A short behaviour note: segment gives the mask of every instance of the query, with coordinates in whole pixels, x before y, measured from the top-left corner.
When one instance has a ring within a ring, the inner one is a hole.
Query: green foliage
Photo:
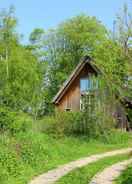
[[[37,89],[39,85],[40,79],[37,63],[36,62],[31,54],[23,49],[16,47],[12,52],[9,59],[8,64],[8,79],[5,74],[4,76],[3,74],[6,70],[6,62],[1,62],[0,65],[1,65],[3,70],[1,72],[1,78],[3,77],[4,82],[1,84],[0,103],[8,106],[15,109],[15,110],[28,108],[31,105],[34,94],[37,93]]]
[[[79,133],[79,125],[81,118],[81,114],[77,112],[76,113],[68,112],[70,113],[64,112],[56,112],[55,115],[51,116],[48,116],[41,120],[39,120],[37,126],[35,123],[34,126],[34,130],[39,131],[45,133],[53,134],[55,136],[59,136],[59,137],[67,135],[77,134],[78,131]]]
[[[31,50],[26,47],[23,46],[19,41],[19,37],[17,33],[16,32],[16,27],[17,21],[14,14],[15,14],[14,9],[11,7],[10,9],[6,11],[6,10],[0,12],[0,22],[1,26],[0,33],[0,79],[1,77],[0,86],[0,105],[3,105],[9,107],[14,110],[20,110],[26,112],[30,112],[36,118],[37,115],[40,110],[41,104],[43,99],[42,95],[43,93],[42,89],[43,81],[43,77],[45,70],[43,65],[39,63],[37,56],[32,53]]]
[[[29,116],[22,113],[17,113],[17,116],[16,114],[13,124],[12,122],[9,128],[9,130],[13,133],[21,132],[25,132],[29,131],[32,127],[32,120]]]
[[[43,48],[44,46],[43,42],[44,42],[45,31],[44,30],[40,28],[35,28],[37,29],[34,29],[31,33],[29,37],[29,42],[30,40],[31,46],[30,44],[27,48],[31,50],[34,56],[35,55],[38,59],[39,61],[43,62],[45,59],[46,54],[47,56],[47,50],[46,52]]]
[[[94,56],[96,63],[96,64],[101,71],[103,76],[104,80],[107,81],[107,85],[111,91],[113,95],[115,93],[119,94],[118,93],[120,92],[122,94],[121,92],[123,83],[124,83],[124,77],[127,75],[126,72],[125,58],[122,57],[121,53],[121,49],[118,44],[113,42],[114,41],[108,40],[106,41],[100,45],[97,46],[95,51]],[[103,54],[100,54],[101,53]]]
[[[53,168],[65,163],[84,156],[99,152],[103,152],[115,148],[125,147],[131,144],[131,138],[129,134],[118,133],[109,131],[113,126],[113,119],[111,119],[111,105],[113,101],[114,92],[120,91],[123,82],[124,74],[131,75],[131,70],[129,62],[130,58],[123,53],[120,44],[107,39],[107,32],[105,28],[95,17],[91,17],[84,15],[77,16],[70,19],[59,25],[56,29],[45,32],[41,29],[36,29],[31,33],[30,38],[31,45],[24,46],[19,42],[20,37],[16,31],[17,20],[15,16],[14,8],[12,8],[0,12],[0,149],[0,184],[25,184],[35,175]],[[93,99],[92,106],[88,107],[82,112],[57,112],[53,115],[54,109],[50,101],[62,83],[77,64],[82,56],[89,54],[95,58],[95,62],[102,72],[106,81],[111,89],[110,99],[101,99],[102,103],[99,108],[95,110],[97,99]],[[52,116],[42,118],[44,114],[52,114]],[[32,115],[33,119],[26,114],[24,112]],[[129,56],[132,54],[129,49]],[[51,135],[46,135],[45,132]],[[37,120],[38,117],[42,119]]]
[[[126,56],[129,56],[129,54],[131,46],[132,41],[131,40],[132,36],[132,32],[131,28],[132,28],[131,22],[132,20],[132,16],[131,12],[130,12],[127,4],[125,3],[121,11],[121,12],[118,13],[116,17],[115,24],[115,29],[116,27],[114,34],[114,39],[121,45]]]
[[[132,182],[132,166],[130,165],[122,174],[117,180],[116,183],[119,184],[131,184]]]
[[[29,128],[29,131],[25,133],[26,132],[20,132],[14,135],[16,136],[11,136],[7,134],[0,135],[0,179],[1,184],[25,184],[29,182],[33,176],[40,174],[56,167],[59,165],[72,161],[84,156],[104,152],[110,150],[128,146],[129,139],[124,143],[119,143],[115,145],[113,144],[105,144],[94,140],[90,141],[85,137],[64,137],[60,139],[56,139],[55,137],[49,136],[43,133],[31,131]]]
[[[130,133],[119,130],[112,129],[109,135],[108,134],[107,140],[108,142],[106,143],[115,144],[122,143],[123,144],[125,143],[130,139],[128,138],[132,139],[132,135],[130,131]],[[101,138],[100,140],[105,142],[107,141]]]
[[[19,153],[20,155],[20,147],[12,137],[10,137],[3,135],[4,136],[0,136],[0,145],[2,149],[0,151],[0,180],[2,184],[6,184],[10,183],[12,184],[16,183],[21,184],[21,179],[25,184],[25,179],[27,175],[30,175],[30,171],[31,171],[30,167],[28,165],[24,165],[24,164],[21,159]],[[27,170],[25,169],[27,166]]]
[[[113,114],[115,106],[115,100],[114,96],[112,96],[108,88],[107,87],[106,81],[100,76],[99,78],[98,76],[98,89],[93,89],[89,91],[86,92],[81,98],[81,103],[82,109],[81,116],[82,116],[80,120],[81,133],[85,134],[90,138],[98,138],[102,137],[106,142],[107,140],[107,138],[111,132],[111,131],[115,126],[115,120],[112,114]],[[94,79],[93,77],[93,81],[94,83]]]
[[[32,127],[32,123],[31,118],[30,118],[26,115],[25,115],[22,113],[13,112],[9,109],[2,107],[0,107],[0,131],[3,132],[9,131],[9,132],[13,134],[19,132],[23,131],[24,132],[25,132],[31,128]]]
[[[99,116],[99,114],[96,115],[94,112],[94,116],[92,113],[92,115],[86,111],[87,112],[56,112],[54,116],[49,117],[49,116],[44,118],[44,119],[38,121],[38,125],[34,124],[34,130],[37,131],[38,131],[51,134],[54,136],[61,137],[63,137],[67,135],[80,136],[85,136],[90,139],[96,138],[97,139],[101,139],[105,141],[108,141],[111,131],[111,127],[112,129],[114,127],[113,120],[111,117],[107,116],[108,117],[104,116],[102,118],[102,112]]]
[[[67,78],[70,73],[75,67],[83,56],[87,54],[91,54],[99,43],[99,46],[106,38],[107,32],[105,28],[95,17],[91,17],[84,15],[80,15],[67,20],[58,26],[56,30],[51,30],[47,33],[46,37],[46,41],[44,41],[44,46],[46,46],[47,50],[47,59],[50,65],[49,66],[49,74],[48,76],[50,81],[49,90],[49,95],[50,93],[52,97],[56,92],[65,79]]]
[[[80,126],[82,126],[80,119],[81,115],[76,113],[56,113],[56,115],[52,117],[47,117],[43,120],[34,121],[28,116],[22,113],[14,112],[6,108],[1,108],[0,112],[0,122],[2,125],[2,131],[5,127],[6,132],[0,135],[0,173],[1,184],[15,183],[20,184],[27,183],[34,175],[39,174],[55,167],[59,165],[87,155],[91,155],[92,153],[105,152],[105,151],[130,145],[131,139],[130,135],[126,133],[126,135],[122,133],[123,140],[118,137],[118,141],[112,141],[116,134],[117,138],[117,132],[114,132],[110,139],[109,144],[101,140],[91,140],[87,135],[83,134]],[[71,137],[71,135],[78,135],[79,132],[81,136]],[[12,132],[13,134],[7,134],[7,131]],[[50,136],[45,134],[45,132],[49,132]],[[32,121],[33,123],[33,127],[31,127]],[[68,135],[67,137],[64,135]]]
[[[42,39],[43,41],[43,38],[44,30],[39,28],[37,28],[30,34],[30,38],[29,39],[32,44],[36,44],[40,42]]]
[[[123,98],[126,93],[122,88],[122,84],[125,82],[124,77],[131,74],[130,63],[129,65],[130,58],[124,54],[122,47],[116,40],[108,39],[108,33],[105,27],[96,18],[85,15],[80,15],[72,18],[62,23],[55,29],[50,30],[46,32],[42,29],[38,28],[32,31],[29,40],[31,45],[23,46],[19,41],[20,36],[16,33],[17,18],[16,20],[14,9],[10,8],[9,10],[1,11],[0,18],[1,25],[0,34],[0,79],[1,77],[0,86],[0,104],[11,108],[15,110],[20,110],[32,114],[35,119],[45,114],[49,114],[53,113],[54,109],[53,105],[51,103],[52,98],[73,69],[77,65],[81,58],[83,56],[88,54],[93,57],[97,65],[102,72],[105,79],[108,83],[113,94],[118,91]],[[131,89],[127,94],[130,93]]]
[[[4,108],[0,108],[0,130],[3,131],[7,131],[8,130],[10,125],[14,120],[14,119],[9,113],[8,109]]]
[[[8,46],[9,45],[5,45],[8,44],[11,42],[15,42],[16,43],[18,38],[17,37],[16,31],[15,29],[17,24],[17,20],[15,16],[15,8],[12,6],[10,6],[9,9],[5,10],[6,9],[2,10],[1,9],[0,16],[0,27],[1,25],[0,34],[0,41],[4,46]]]

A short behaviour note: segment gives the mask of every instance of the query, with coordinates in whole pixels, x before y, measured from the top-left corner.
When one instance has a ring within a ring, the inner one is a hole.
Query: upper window
[[[81,92],[84,92],[90,90],[91,86],[91,82],[90,79],[86,78],[82,79],[80,81],[80,88]]]
[[[93,78],[83,78],[81,79],[80,80],[80,88],[81,92],[84,92],[96,89],[98,88],[98,80]]]

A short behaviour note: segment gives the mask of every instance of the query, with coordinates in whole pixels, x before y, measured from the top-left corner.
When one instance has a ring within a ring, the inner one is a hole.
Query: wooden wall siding
[[[73,82],[67,91],[61,99],[58,105],[56,106],[61,110],[66,110],[67,108],[73,110],[71,111],[76,111],[80,110],[80,95],[81,97],[80,90],[80,78],[84,78],[91,74],[94,74],[95,72],[87,63],[85,66],[78,76]]]

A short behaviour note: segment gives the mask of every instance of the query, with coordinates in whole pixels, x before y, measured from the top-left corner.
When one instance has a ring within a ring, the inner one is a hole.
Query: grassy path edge
[[[117,162],[118,163],[111,165],[113,166],[106,167],[103,171],[96,174],[90,183],[90,184],[94,183],[101,184],[103,183],[108,184],[112,184],[116,178],[118,178],[123,170],[125,170],[130,163],[132,163],[132,157],[131,159],[123,161]]]
[[[91,182],[96,175],[97,174],[102,172],[105,168],[109,167],[114,164],[120,162],[127,160],[131,158],[131,155],[129,154],[120,154],[122,155],[111,156],[113,157],[108,157],[104,158],[92,163],[80,168],[78,168],[69,173],[58,180],[55,184],[87,184]]]
[[[54,169],[37,177],[28,184],[52,184],[54,183],[63,176],[65,175],[71,171],[77,168],[85,166],[93,162],[95,162],[101,159],[106,157],[113,156],[120,154],[130,153],[132,150],[132,148],[129,148],[125,149],[121,149],[113,151],[107,152],[102,154],[98,154],[83,158],[76,161],[74,161],[59,167],[56,169]]]

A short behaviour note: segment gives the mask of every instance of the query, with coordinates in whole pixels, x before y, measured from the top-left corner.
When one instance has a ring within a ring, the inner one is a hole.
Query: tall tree
[[[44,42],[43,44],[44,40],[45,32],[44,30],[40,28],[37,28],[33,30],[30,35],[29,38],[30,45],[27,46],[28,49],[32,50],[32,53],[37,57],[39,61],[44,61],[46,56],[46,52],[43,47],[44,47]]]
[[[69,74],[78,63],[80,61],[81,57],[85,55],[86,54],[92,54],[97,45],[101,44],[102,41],[106,39],[107,35],[107,32],[104,26],[95,17],[91,17],[84,15],[79,15],[81,16],[74,17],[69,20],[66,21],[58,26],[56,30],[50,30],[46,37],[46,42],[45,40],[47,52],[47,59],[50,63],[49,72],[50,89],[50,93],[55,94],[58,89],[62,83],[67,77]]]
[[[124,60],[123,65],[125,69],[125,79],[127,79],[126,82],[127,90],[125,91],[129,94],[126,95],[132,96],[131,88],[132,84],[132,80],[130,80],[130,79],[132,75],[132,59],[131,61],[132,53],[132,15],[129,11],[127,4],[124,4],[124,6],[121,12],[121,13],[118,14],[116,18],[115,36],[115,41],[120,45],[122,49],[122,53],[123,59]]]
[[[6,73],[8,79],[9,76],[8,61],[12,46],[16,44],[17,44],[17,35],[15,31],[16,26],[17,24],[17,20],[14,14],[15,10],[13,6],[11,6],[7,11],[5,10],[1,11],[0,16],[0,46],[1,44],[0,51],[1,59],[5,61],[6,63]]]
[[[9,10],[5,10],[0,12],[0,53],[1,57],[0,66],[0,105],[5,105],[15,110],[30,111],[35,117],[41,104],[40,98],[42,93],[42,88],[43,76],[41,72],[37,57],[33,55],[31,51],[20,44],[18,34],[16,33],[16,29],[17,21],[15,17],[14,7],[10,7]]]
[[[115,39],[120,43],[123,48],[126,55],[127,55],[129,51],[128,51],[132,44],[132,17],[131,12],[130,14],[128,8],[127,4],[124,4],[123,8],[121,12],[122,13],[118,13],[115,21]]]

